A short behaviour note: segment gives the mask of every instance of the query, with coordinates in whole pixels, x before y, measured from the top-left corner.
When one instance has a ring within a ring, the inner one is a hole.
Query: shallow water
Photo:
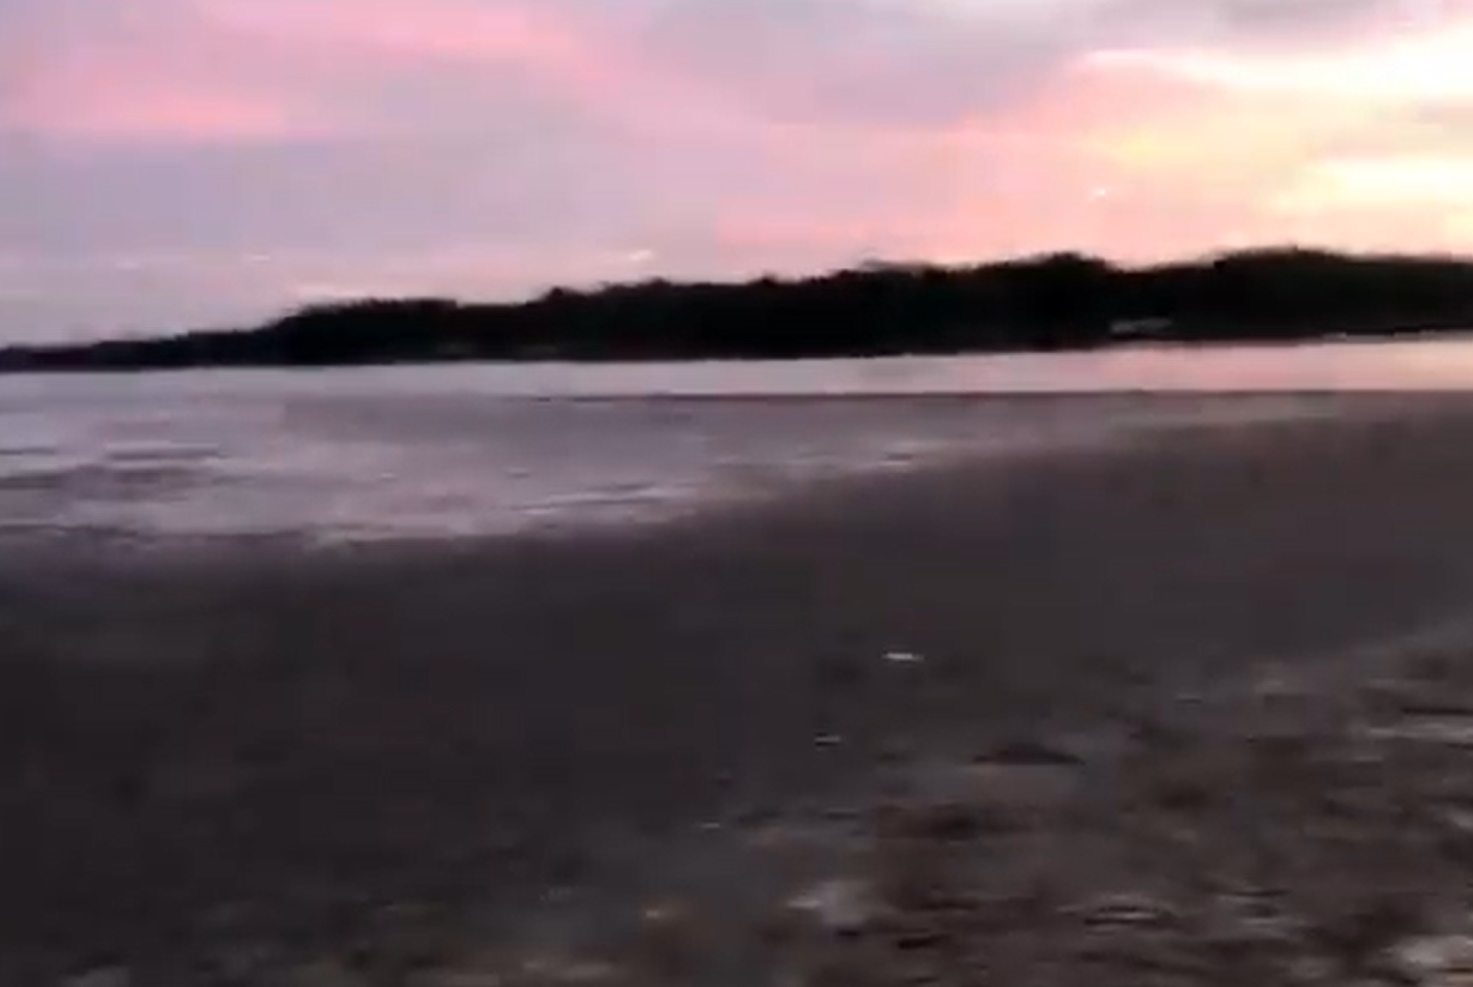
[[[1127,349],[1077,354],[713,364],[453,366],[0,378],[0,534],[13,538],[95,535],[141,538],[280,536],[313,541],[500,533],[538,527],[656,519],[733,499],[768,496],[813,478],[885,469],[1021,447],[1090,441],[1132,430],[1191,421],[1326,414],[1325,402],[1301,397],[1216,398],[1217,392],[1415,390],[1473,386],[1473,340],[1439,342],[1204,349]],[[1127,392],[1105,401],[1037,397],[1082,391]],[[1171,400],[1132,395],[1142,391],[1173,391]]]

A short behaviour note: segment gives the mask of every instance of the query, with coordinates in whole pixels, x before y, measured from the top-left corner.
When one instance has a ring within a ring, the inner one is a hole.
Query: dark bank
[[[801,280],[766,278],[742,284],[678,284],[659,280],[579,291],[559,288],[523,304],[479,304],[440,299],[374,299],[309,307],[259,327],[81,344],[0,348],[0,371],[57,371],[232,366],[300,366],[470,360],[505,361],[663,360],[821,357],[1075,349],[1132,341],[1239,342],[1411,334],[1466,329],[1473,321],[1473,265],[1455,258],[1342,255],[1299,249],[1260,249],[1199,261],[1140,268],[1122,268],[1095,258],[1065,254],[964,267],[882,263]]]

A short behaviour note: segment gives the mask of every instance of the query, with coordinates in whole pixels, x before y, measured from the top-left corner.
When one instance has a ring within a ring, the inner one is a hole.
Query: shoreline
[[[676,370],[741,368],[798,369],[855,363],[872,370],[875,365],[937,363],[973,360],[1007,362],[1139,355],[1198,356],[1245,351],[1281,354],[1298,350],[1374,350],[1407,345],[1455,343],[1473,341],[1473,327],[1463,325],[1433,330],[1403,329],[1381,334],[1329,332],[1287,337],[1130,340],[1101,345],[1047,349],[987,349],[820,354],[786,357],[758,356],[628,356],[575,359],[507,359],[485,358],[419,359],[330,363],[211,363],[168,365],[104,365],[24,367],[0,366],[0,380],[162,377],[186,378],[200,375],[275,374],[309,377],[319,374],[465,369],[520,372],[610,370],[642,371],[665,366]],[[1195,383],[1179,387],[1150,380],[1140,385],[1098,385],[1074,382],[1048,387],[1000,386],[983,390],[966,386],[918,391],[815,391],[810,389],[764,392],[655,391],[572,393],[513,392],[504,396],[521,400],[777,400],[788,401],[883,398],[940,399],[1094,398],[1111,397],[1264,397],[1294,394],[1327,396],[1408,393],[1404,381],[1348,388],[1339,382],[1311,385],[1254,384],[1215,388]],[[1465,382],[1430,385],[1424,393],[1450,395],[1467,392]]]
[[[1304,335],[1183,338],[1169,337],[1126,339],[1096,344],[1053,348],[1028,348],[859,351],[792,356],[698,355],[694,356],[621,354],[615,356],[566,359],[471,357],[417,357],[376,361],[327,363],[284,362],[110,365],[104,364],[68,364],[35,367],[0,365],[0,377],[192,374],[215,372],[302,372],[472,366],[507,368],[590,367],[671,365],[677,367],[767,364],[782,366],[855,361],[895,361],[1095,355],[1137,351],[1195,352],[1240,349],[1288,350],[1329,345],[1374,347],[1405,342],[1444,342],[1470,339],[1473,331],[1465,321],[1432,328],[1395,328],[1378,331],[1319,330]],[[141,340],[126,339],[106,342],[154,342],[146,337]],[[780,398],[809,396],[800,393],[771,395]],[[9,349],[25,350],[27,343]]]
[[[227,951],[274,942],[271,964],[411,947],[369,935],[387,906],[411,904],[483,945],[530,934],[595,941],[672,874],[745,901],[805,878],[817,850],[768,872],[723,842],[755,827],[831,811],[849,828],[890,768],[966,760],[1006,747],[1058,748],[1103,735],[1185,693],[1238,686],[1250,666],[1325,667],[1354,647],[1435,627],[1472,610],[1473,398],[1369,400],[1346,418],[1158,430],[1109,448],[1053,451],[821,485],[794,498],[632,532],[304,553],[270,548],[177,561],[83,556],[0,560],[0,768],[18,780],[0,799],[0,983],[47,983],[80,965],[156,972],[138,982],[196,982],[178,971]],[[733,920],[710,933],[755,964],[771,950]]]
[[[834,356],[856,353],[1080,350],[1139,338],[1208,339],[1318,338],[1328,334],[1425,333],[1468,324],[1467,292],[1473,265],[1451,257],[1346,254],[1280,246],[1230,252],[1183,262],[1121,267],[1101,258],[1065,253],[961,266],[867,265],[806,278],[707,283],[642,282],[578,290],[558,289],[517,302],[363,298],[309,305],[249,326],[0,348],[0,371],[106,365],[128,368],[260,364],[311,366],[486,358],[520,362],[555,357],[584,360]]]
[[[353,561],[353,557],[383,558],[388,565],[401,558],[492,556],[513,544],[622,544],[679,537],[676,532],[689,529],[695,538],[708,524],[723,528],[742,519],[792,511],[802,513],[815,498],[852,496],[947,479],[952,476],[1147,445],[1187,432],[1204,434],[1245,427],[1293,427],[1320,421],[1405,420],[1473,409],[1473,399],[1446,392],[1267,391],[1243,392],[1023,392],[1004,394],[687,395],[507,397],[512,403],[549,401],[560,405],[645,403],[678,405],[691,404],[858,405],[899,403],[908,408],[931,405],[968,410],[981,406],[1052,405],[1071,413],[1080,407],[1130,413],[1115,420],[1089,422],[1062,418],[1034,421],[1034,434],[1006,432],[971,449],[961,445],[944,454],[831,469],[778,484],[760,492],[712,493],[662,504],[668,510],[611,519],[584,521],[571,516],[541,524],[447,535],[420,533],[327,534],[318,538],[305,528],[256,533],[189,533],[108,527],[93,530],[18,524],[9,532],[0,527],[0,546],[12,557],[44,569],[58,564],[103,570],[113,567],[278,565],[287,558],[311,564],[326,560]],[[0,557],[0,578],[8,567]]]

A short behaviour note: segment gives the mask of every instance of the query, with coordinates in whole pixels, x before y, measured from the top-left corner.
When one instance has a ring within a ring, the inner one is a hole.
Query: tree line
[[[292,366],[462,360],[603,360],[781,358],[1087,348],[1140,338],[1187,342],[1291,340],[1333,335],[1378,335],[1473,327],[1473,263],[1446,257],[1348,255],[1298,249],[1264,249],[1143,268],[1125,268],[1073,253],[961,267],[879,263],[805,279],[764,278],[740,284],[650,281],[579,291],[560,288],[520,304],[465,303],[443,299],[374,299],[310,306],[255,328],[54,346],[23,346],[0,350],[0,371],[169,368],[200,366]]]

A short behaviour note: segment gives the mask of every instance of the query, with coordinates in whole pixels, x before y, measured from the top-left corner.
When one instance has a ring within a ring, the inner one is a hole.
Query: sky
[[[811,273],[873,259],[959,263],[1073,249],[1133,264],[1261,244],[1473,253],[1473,0],[0,0],[0,341],[55,340],[245,325],[302,304],[365,295],[517,299],[559,284]]]

